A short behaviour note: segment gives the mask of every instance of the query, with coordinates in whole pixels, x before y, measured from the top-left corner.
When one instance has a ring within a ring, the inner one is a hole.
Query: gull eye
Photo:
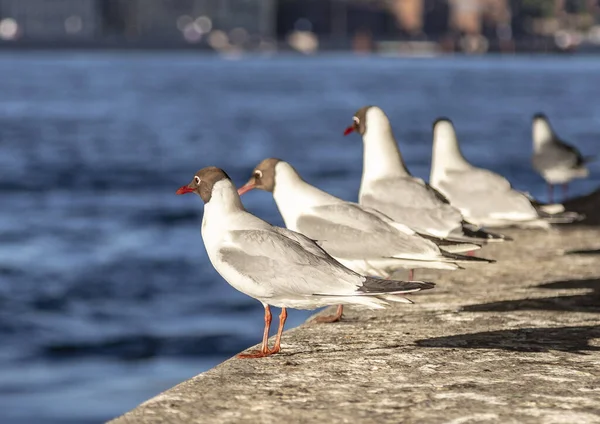
[[[254,173],[254,175],[256,178],[261,179],[263,175],[262,172],[263,171],[257,170]]]
[[[195,176],[194,178],[194,182],[197,184],[195,185],[199,185],[201,181],[200,177],[199,176]]]
[[[354,115],[353,120],[356,124],[360,124],[360,121],[358,117],[355,116]]]

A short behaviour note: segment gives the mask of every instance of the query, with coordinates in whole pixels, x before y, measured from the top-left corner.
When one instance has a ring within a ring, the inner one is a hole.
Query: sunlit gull
[[[512,188],[511,184],[503,177],[491,171],[473,166],[465,159],[460,149],[454,127],[451,121],[445,118],[440,118],[433,123],[433,148],[430,184],[448,198],[453,205],[460,209],[466,219],[480,226],[501,227],[513,226],[549,228],[551,223],[567,223],[580,218],[576,213],[566,212],[551,214],[547,212],[541,207],[537,207],[527,195]]]
[[[379,279],[359,275],[336,261],[312,240],[299,233],[272,225],[245,211],[235,186],[224,171],[215,167],[207,167],[197,172],[189,184],[178,189],[177,194],[196,193],[205,203],[201,233],[210,260],[215,268],[228,283],[241,292],[260,301],[265,308],[265,325],[261,350],[237,356],[243,358],[256,358],[278,353],[281,349],[281,338],[287,315],[286,308],[313,309],[330,305],[351,304],[373,309],[388,307],[390,301],[412,303],[401,295],[435,287],[433,283],[423,282],[409,282]],[[270,306],[282,308],[275,344],[271,350],[267,344],[271,319]]]
[[[532,163],[534,168],[544,179],[548,185],[549,202],[553,203],[553,188],[555,184],[563,184],[563,202],[567,194],[568,183],[574,179],[581,178],[585,178],[589,176],[589,171],[585,165],[594,157],[583,157],[579,151],[573,146],[561,140],[556,134],[552,128],[547,117],[542,113],[534,115],[532,123],[532,132],[533,150]]]
[[[416,268],[459,269],[459,263],[492,262],[486,259],[459,255],[443,251],[431,240],[420,236],[409,228],[374,210],[338,198],[306,182],[289,163],[275,158],[269,158],[264,160],[255,168],[249,181],[237,191],[243,194],[255,188],[271,192],[288,229],[299,232],[316,241],[323,249],[337,260],[357,273],[387,277],[399,269],[410,269],[409,280],[413,277],[412,270]],[[481,247],[468,243],[466,249],[472,250]],[[332,319],[340,319],[342,311],[341,307]]]
[[[413,177],[409,172],[401,155],[388,118],[381,108],[375,106],[365,106],[357,111],[353,117],[353,124],[345,130],[345,136],[356,130],[362,137],[364,149],[363,158],[363,170],[358,202],[364,206],[371,207],[389,216],[397,222],[404,224],[416,232],[454,241],[481,243],[501,241],[506,241],[507,237],[482,230],[465,221],[460,211],[449,203],[447,199],[421,179]]]

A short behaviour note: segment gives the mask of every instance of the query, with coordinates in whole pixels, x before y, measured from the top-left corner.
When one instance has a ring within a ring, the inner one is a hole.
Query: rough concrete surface
[[[514,237],[515,242],[486,246],[477,255],[498,259],[496,264],[471,266],[467,270],[437,272],[418,269],[416,277],[437,282],[435,289],[411,296],[414,305],[397,304],[381,312],[347,308],[342,322],[331,324],[306,324],[283,333],[282,354],[260,359],[232,359],[153,398],[110,423],[313,423],[600,423],[600,228],[591,226],[564,227],[549,232],[538,230],[512,230],[504,232]],[[593,204],[585,213],[600,215],[600,192],[578,204]]]

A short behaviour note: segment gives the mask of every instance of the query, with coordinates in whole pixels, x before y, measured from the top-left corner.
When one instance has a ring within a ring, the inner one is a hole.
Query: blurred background
[[[596,50],[600,44],[600,7],[597,0],[0,0],[0,39],[4,48],[78,47],[85,48],[180,48],[216,50],[223,53],[293,51],[309,53],[325,50],[369,52],[432,54],[440,51],[479,54],[490,52],[541,51],[547,52]]]
[[[502,173],[517,187],[545,200],[545,183],[531,170],[531,116],[537,112],[547,113],[559,135],[589,156],[598,153],[600,118],[599,6],[597,1],[501,0],[0,0],[0,423],[100,423],[126,411],[155,394],[207,369],[261,340],[263,306],[229,287],[210,266],[200,235],[202,203],[197,197],[175,196],[175,189],[189,182],[196,170],[212,164],[224,168],[238,185],[246,181],[253,167],[268,155],[287,159],[312,183],[345,199],[356,201],[362,165],[362,143],[357,135],[341,136],[356,110],[367,104],[379,104],[389,115],[410,171],[427,180],[429,172],[432,121],[442,115],[453,119],[466,156],[474,163]],[[269,193],[251,192],[243,198],[249,210],[277,225],[283,224]],[[591,178],[572,183],[572,196],[595,190],[600,181],[593,164]],[[310,312],[291,311],[290,327],[305,321]]]

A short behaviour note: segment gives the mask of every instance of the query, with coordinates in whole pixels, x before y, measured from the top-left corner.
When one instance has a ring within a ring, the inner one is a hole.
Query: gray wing
[[[463,217],[459,210],[448,203],[446,198],[421,180],[410,177],[379,180],[373,183],[366,192],[360,196],[360,205],[374,208],[389,216],[396,221],[405,225],[418,232],[430,233],[432,232],[448,234],[462,228]]]
[[[376,194],[378,197],[387,196],[395,197],[397,202],[401,202],[403,207],[415,207],[423,209],[432,209],[448,203],[445,197],[432,188],[422,180],[414,177],[406,177],[402,178],[395,178],[376,180],[369,188],[369,192]]]
[[[449,184],[463,186],[470,191],[475,192],[490,190],[498,190],[507,191],[512,189],[511,183],[504,177],[491,171],[485,169],[473,167],[471,169],[463,171],[457,171],[451,170],[446,172],[447,180]]]
[[[304,234],[312,238],[319,238],[319,243],[327,252],[335,257],[347,259],[374,259],[400,257],[405,257],[409,255],[424,255],[439,256],[439,251],[433,243],[418,236],[406,234],[395,228],[379,217],[364,210],[358,205],[350,203],[339,203],[335,204],[315,207],[306,214],[301,215],[296,222],[296,228]]]
[[[344,267],[328,255],[316,255],[302,247],[302,243],[311,242],[300,237],[301,242],[297,241],[298,237],[289,238],[278,230],[241,230],[231,232],[231,242],[219,249],[220,258],[238,272],[249,278],[262,287],[273,297],[288,296],[308,296],[316,294],[339,295],[346,295],[354,292],[363,285],[365,278]]]
[[[385,214],[380,211],[368,206],[360,205],[363,210],[372,214],[378,217],[383,221],[394,227],[399,230],[405,234],[412,235],[416,234],[416,232],[405,225],[395,221],[389,216]]]
[[[285,228],[273,226],[273,230],[282,235],[291,239],[299,244],[303,248],[311,253],[324,259],[333,259],[320,245],[318,240],[310,238],[302,234]]]
[[[574,147],[558,140],[556,142],[548,143],[542,146],[539,152],[534,153],[532,160],[533,167],[540,172],[555,168],[575,168],[584,165],[585,161],[578,150]]]
[[[508,181],[502,177],[489,171],[480,169],[465,171],[447,171],[447,178],[439,183],[440,190],[444,192],[455,206],[464,211],[468,216],[513,219],[533,219],[537,217],[537,213],[531,204],[530,200],[522,193],[513,189]]]

